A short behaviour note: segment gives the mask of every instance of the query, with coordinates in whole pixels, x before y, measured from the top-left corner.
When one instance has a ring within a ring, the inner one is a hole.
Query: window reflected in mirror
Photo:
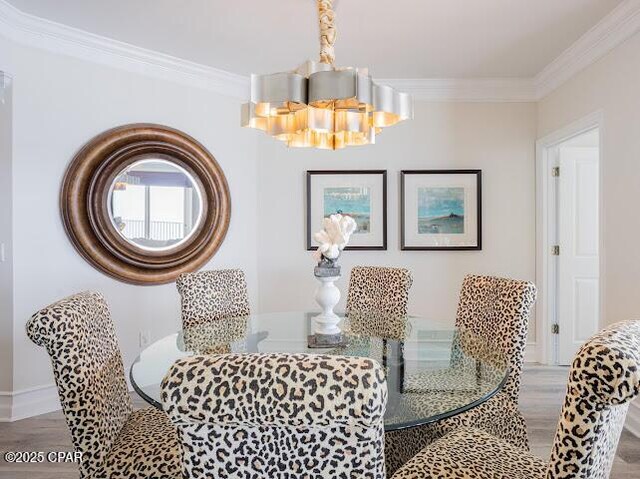
[[[170,161],[162,159],[144,159],[129,165],[114,180],[109,191],[109,214],[114,227],[124,239],[142,249],[153,251],[161,251],[173,248],[187,241],[200,224],[203,209],[201,192],[198,185],[190,173],[180,166]]]

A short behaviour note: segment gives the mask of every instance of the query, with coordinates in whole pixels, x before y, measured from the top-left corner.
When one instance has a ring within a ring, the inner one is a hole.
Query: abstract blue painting
[[[355,234],[369,233],[371,226],[371,196],[369,187],[328,187],[324,188],[323,201],[323,208],[324,218],[337,213],[350,216],[356,221],[357,227]]]
[[[464,234],[464,220],[465,212],[464,187],[418,187],[418,234]]]

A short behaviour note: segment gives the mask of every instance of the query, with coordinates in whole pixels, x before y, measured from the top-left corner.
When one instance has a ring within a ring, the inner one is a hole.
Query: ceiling
[[[338,33],[336,65],[369,67],[373,76],[380,78],[462,78],[533,77],[623,0],[387,0],[338,0],[336,8]],[[288,70],[308,59],[316,59],[318,50],[316,9],[314,0],[52,0],[8,0],[16,7],[25,12],[100,35],[242,75]]]

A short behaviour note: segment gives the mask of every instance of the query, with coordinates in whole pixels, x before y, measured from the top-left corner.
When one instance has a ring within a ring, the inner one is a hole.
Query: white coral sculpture
[[[338,214],[335,214],[323,219],[323,229],[314,234],[313,239],[321,244],[313,254],[315,261],[320,261],[323,256],[331,260],[337,259],[342,251],[348,243],[351,235],[355,232],[357,225],[354,219],[350,216]]]

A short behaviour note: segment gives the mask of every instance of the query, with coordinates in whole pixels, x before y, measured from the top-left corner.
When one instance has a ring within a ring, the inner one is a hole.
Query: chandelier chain
[[[335,55],[334,46],[336,39],[337,32],[334,24],[335,16],[332,5],[332,0],[317,0],[319,18],[320,34],[320,62],[323,63],[333,65],[335,60]]]

